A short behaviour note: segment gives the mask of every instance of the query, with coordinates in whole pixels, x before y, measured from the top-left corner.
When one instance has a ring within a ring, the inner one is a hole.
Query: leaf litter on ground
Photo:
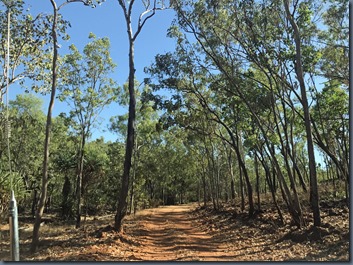
[[[305,216],[309,224],[300,230],[290,224],[290,216],[283,213],[286,222],[285,226],[279,224],[277,211],[268,203],[262,203],[262,209],[253,218],[249,218],[246,212],[241,212],[239,205],[235,207],[226,203],[216,212],[211,205],[203,206],[192,204],[188,213],[189,220],[193,222],[192,226],[197,227],[203,233],[211,236],[210,240],[222,245],[223,251],[212,253],[219,256],[219,260],[224,261],[226,253],[230,261],[349,261],[349,208],[343,203],[330,202],[322,205],[322,226],[317,228],[313,226],[310,214]],[[53,221],[43,225],[41,232],[41,243],[37,253],[32,254],[28,251],[31,240],[31,220],[26,218],[20,220],[20,244],[21,260],[26,261],[134,261],[143,260],[143,253],[151,252],[144,243],[149,233],[148,226],[142,227],[142,221],[152,222],[157,220],[131,215],[125,219],[123,232],[117,233],[110,223],[114,219],[112,214],[101,216],[100,218],[88,217],[82,228],[76,230],[73,224],[67,224],[52,216]],[[9,252],[8,233],[5,232],[8,226],[4,225],[0,227],[2,238],[0,245],[0,260],[9,261]],[[191,249],[184,250],[180,247],[175,254],[175,260],[208,260],[201,257],[197,258],[196,252]],[[175,231],[174,236],[178,239],[183,233]],[[171,236],[170,231],[164,235]],[[304,212],[311,213],[307,208]],[[215,255],[212,260],[218,260]],[[168,225],[168,221],[162,224]],[[172,245],[177,249],[176,244]]]

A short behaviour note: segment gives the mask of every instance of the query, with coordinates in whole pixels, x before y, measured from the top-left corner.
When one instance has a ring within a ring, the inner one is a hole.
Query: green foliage
[[[3,223],[7,218],[8,210],[11,197],[11,192],[13,189],[18,206],[19,205],[23,204],[24,200],[29,193],[24,184],[22,179],[23,177],[18,172],[14,172],[10,173],[5,169],[0,169],[0,223]]]
[[[234,183],[237,191],[246,190],[244,170],[248,172],[251,187],[256,183],[254,154],[260,154],[268,168],[277,188],[279,173],[283,174],[285,182],[290,183],[290,174],[308,176],[308,155],[306,151],[302,104],[296,78],[296,50],[293,41],[293,30],[288,23],[281,0],[250,1],[228,1],[191,0],[172,3],[177,16],[167,35],[176,40],[175,50],[155,57],[153,64],[144,70],[149,76],[141,83],[134,81],[136,99],[135,143],[131,165],[129,193],[132,203],[131,211],[160,204],[186,202],[206,199],[220,202],[231,197],[230,183]],[[128,106],[128,83],[120,88],[111,77],[117,67],[110,56],[110,42],[108,38],[99,38],[90,32],[89,42],[81,52],[73,43],[67,55],[59,59],[59,99],[69,104],[71,108],[53,119],[48,188],[53,209],[59,211],[65,207],[70,210],[62,215],[73,218],[79,161],[83,158],[82,179],[83,213],[94,214],[115,209],[117,196],[121,188],[128,114],[112,116],[110,130],[119,136],[117,142],[105,142],[103,138],[90,141],[92,127],[99,125],[98,117],[101,111],[113,101]],[[347,164],[348,150],[348,21],[347,4],[342,0],[331,0],[322,5],[313,1],[299,0],[290,7],[301,34],[302,60],[305,80],[310,86],[308,92],[311,102],[311,122],[317,126],[316,136],[317,144],[320,137],[341,165]],[[10,102],[11,136],[10,140],[11,160],[16,193],[21,204],[30,208],[34,191],[38,189],[41,174],[45,119],[41,99],[25,94]],[[49,33],[52,17],[42,15],[36,18],[23,9],[23,1],[17,1],[13,9],[13,50],[20,53],[19,68],[24,71],[9,82],[30,78],[36,91],[47,92],[49,86],[52,45]],[[6,131],[5,116],[2,112],[0,152],[0,191],[5,195],[9,187],[8,158],[6,152]],[[60,17],[59,30],[62,41],[70,38],[65,32],[70,23]],[[259,161],[260,191],[269,185],[264,176],[266,171]],[[2,46],[6,47],[6,27],[0,30]],[[6,25],[6,10],[0,10],[0,20]],[[319,86],[318,75],[325,76],[325,88]],[[328,171],[320,169],[320,181]],[[11,61],[14,70],[16,57],[12,54]],[[239,165],[242,160],[245,164],[245,170]],[[7,194],[0,203],[4,206]],[[84,1],[90,6],[94,1]],[[25,29],[31,33],[25,37]],[[18,49],[24,43],[23,50]]]
[[[322,59],[320,63],[320,69],[325,77],[329,80],[336,80],[348,87],[349,81],[349,72],[348,68],[349,64],[348,59],[349,47],[348,43],[349,29],[349,10],[347,1],[337,0],[326,1],[328,6],[323,15],[323,22],[325,26],[325,29],[320,31],[319,38],[325,44],[322,49]]]
[[[29,193],[35,186],[36,181],[40,173],[41,165],[41,156],[43,152],[42,145],[44,137],[43,129],[45,117],[42,111],[42,101],[32,95],[17,95],[15,100],[9,102],[9,122],[8,132],[10,130],[9,147],[7,141],[7,132],[2,125],[2,136],[0,142],[1,153],[0,160],[1,180],[0,189],[9,194],[12,187],[15,191],[15,195],[18,201],[22,206],[28,204],[30,199]],[[9,158],[7,150],[11,151]],[[19,208],[24,210],[24,207]],[[6,201],[6,206],[8,201]]]
[[[93,33],[89,33],[89,38],[93,41],[85,45],[82,56],[74,45],[70,46],[71,54],[64,56],[64,63],[62,67],[63,82],[59,88],[61,92],[59,99],[68,103],[73,108],[70,112],[71,118],[75,120],[81,126],[79,130],[83,130],[87,136],[91,126],[96,120],[103,108],[115,100],[119,92],[119,88],[113,80],[108,77],[112,72],[116,66],[110,57],[109,48],[110,50],[110,41],[106,38],[97,39]]]
[[[109,169],[108,164],[109,158],[107,154],[107,150],[108,146],[104,143],[104,139],[101,138],[87,144],[85,151],[85,158],[83,175],[82,184],[83,192],[85,199],[85,206],[89,212],[89,214],[95,214],[107,208],[111,208],[108,206],[110,205],[112,209],[114,204],[108,202],[108,196],[105,195],[107,186],[107,175]]]
[[[323,138],[327,140],[327,142],[332,143],[337,140],[340,141],[344,141],[347,139],[348,135],[346,128],[348,128],[348,120],[349,104],[348,95],[346,91],[340,87],[337,81],[333,81],[326,84],[322,91],[316,95],[317,102],[313,109],[313,115],[320,125],[319,129],[323,136]]]

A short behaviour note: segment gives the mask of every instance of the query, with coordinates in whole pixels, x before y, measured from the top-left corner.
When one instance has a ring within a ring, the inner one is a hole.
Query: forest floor
[[[126,217],[122,233],[116,233],[111,225],[114,219],[113,215],[90,217],[84,222],[82,229],[75,229],[73,225],[66,224],[53,217],[48,216],[41,228],[41,244],[37,253],[33,255],[28,251],[31,240],[33,221],[29,218],[20,218],[19,222],[20,238],[20,255],[22,261],[349,261],[350,257],[349,241],[349,211],[343,202],[332,202],[321,205],[322,217],[322,226],[317,229],[313,228],[309,215],[305,217],[308,223],[307,227],[299,230],[289,224],[282,226],[278,224],[276,209],[269,205],[262,213],[258,213],[254,218],[249,219],[245,213],[234,214],[234,207],[229,205],[225,206],[219,211],[215,212],[211,206],[201,207],[196,204],[165,206],[140,211],[136,214]],[[8,225],[2,225],[0,229],[0,260],[7,261],[9,257]]]

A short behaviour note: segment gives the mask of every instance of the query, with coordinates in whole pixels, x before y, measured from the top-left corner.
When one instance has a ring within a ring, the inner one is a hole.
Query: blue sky
[[[94,8],[85,6],[81,3],[71,3],[63,7],[60,12],[66,20],[70,21],[71,27],[67,31],[71,38],[67,41],[60,41],[61,48],[59,50],[60,55],[68,54],[68,46],[74,44],[81,51],[88,42],[88,36],[91,31],[98,37],[109,37],[111,44],[111,57],[117,65],[115,73],[113,77],[119,85],[123,85],[126,81],[128,76],[128,43],[125,20],[120,6],[117,0],[106,0],[106,2]],[[174,17],[173,10],[164,10],[158,11],[154,17],[148,20],[136,41],[135,46],[135,55],[136,77],[138,81],[142,82],[145,75],[143,71],[144,67],[148,66],[153,62],[155,55],[175,49],[175,40],[166,37],[167,31]],[[92,140],[104,135],[105,140],[109,140],[116,141],[117,135],[110,133],[107,129],[107,125],[111,116],[122,114],[127,112],[127,107],[122,107],[115,104],[113,104],[101,113],[101,116],[104,120],[100,126],[100,129],[94,129]],[[26,5],[30,7],[31,13],[34,15],[40,12],[52,14],[52,6],[49,0],[25,0]],[[67,105],[56,100],[54,107],[54,116],[67,110]],[[142,7],[141,0],[135,2],[134,15],[139,16]],[[24,93],[13,85],[10,89],[10,99],[15,97],[18,92]],[[48,94],[44,99],[44,111],[47,112],[49,98]],[[58,6],[65,0],[56,0]],[[11,90],[13,87],[16,91]]]

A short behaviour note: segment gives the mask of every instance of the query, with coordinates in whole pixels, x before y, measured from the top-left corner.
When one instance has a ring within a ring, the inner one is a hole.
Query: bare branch
[[[132,8],[134,4],[135,0],[131,0],[129,5],[128,14],[127,14],[129,18],[131,18],[132,10]]]
[[[124,1],[122,0],[118,0],[119,5],[121,6],[124,12],[125,15],[126,13],[126,6]]]
[[[154,16],[156,12],[157,11],[166,9],[164,6],[164,1],[162,1],[162,3],[161,7],[157,7],[157,0],[154,0],[153,3],[153,7],[154,8],[150,9],[150,5],[151,5],[150,1],[143,1],[145,6],[145,8],[146,10],[140,14],[138,22],[138,27],[136,32],[133,37],[133,41],[136,39],[143,27],[147,20]],[[150,14],[147,16],[145,15]],[[145,16],[147,17],[144,17]]]
[[[94,5],[92,0],[65,0],[67,1],[63,3],[56,9],[59,10],[66,5],[70,3],[74,3],[75,2],[85,4],[83,5],[88,6],[95,7],[95,3]]]

